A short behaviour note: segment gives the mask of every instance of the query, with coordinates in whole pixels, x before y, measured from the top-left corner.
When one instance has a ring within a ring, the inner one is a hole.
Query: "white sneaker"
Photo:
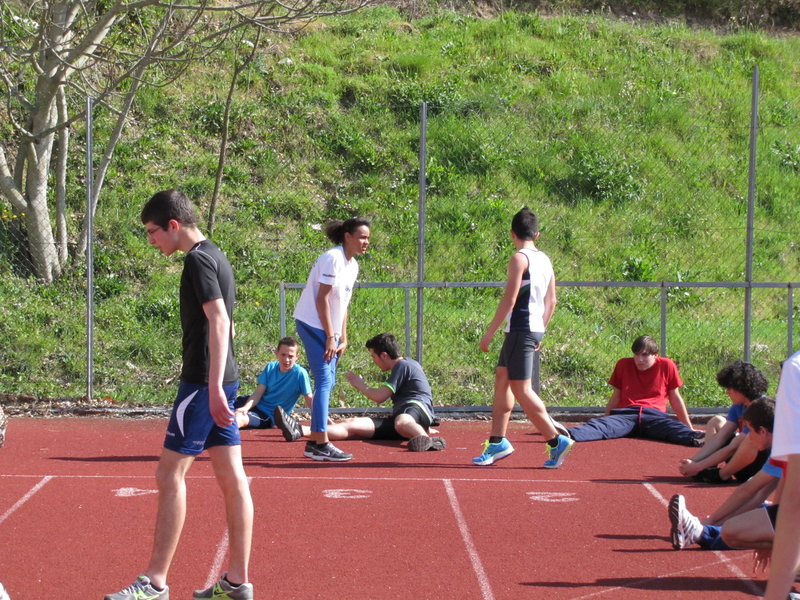
[[[685,499],[681,494],[676,494],[669,500],[668,510],[671,523],[671,542],[675,550],[680,550],[696,542],[701,536],[703,531],[703,527],[698,518],[693,515],[686,509],[685,503]]]

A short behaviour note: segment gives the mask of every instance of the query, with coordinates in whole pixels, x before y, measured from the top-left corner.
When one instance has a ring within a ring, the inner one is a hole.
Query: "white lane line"
[[[751,592],[758,596],[761,594],[761,588],[727,556],[722,551],[713,551],[713,554],[719,559],[719,563],[723,563],[734,576],[745,583]],[[666,508],[670,503],[649,483],[643,483],[644,487]]]
[[[227,528],[217,547],[217,550],[203,589],[206,589],[210,587],[219,580],[221,575],[223,562],[227,554],[229,545],[229,537]]]
[[[451,480],[445,478],[443,482],[455,517],[465,545],[474,571],[478,580],[484,600],[494,600],[493,593],[484,569],[467,526],[466,521],[460,508]]]
[[[54,477],[51,476],[46,476],[30,490],[18,501],[0,517],[0,524],[3,522],[12,514],[26,502],[46,484]]]
[[[222,566],[229,549],[229,533],[226,526],[224,534],[217,546],[215,556],[208,574],[204,589],[206,589],[210,587],[220,579],[222,571]],[[247,482],[249,487],[252,480],[252,477],[248,477]]]

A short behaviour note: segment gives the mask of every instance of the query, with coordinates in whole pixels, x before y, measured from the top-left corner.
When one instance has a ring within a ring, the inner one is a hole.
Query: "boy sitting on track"
[[[279,342],[275,352],[276,360],[267,364],[257,379],[258,385],[255,391],[249,396],[239,396],[235,404],[236,421],[239,429],[265,429],[274,427],[275,411],[279,405],[288,415],[292,412],[300,395],[304,397],[307,407],[311,407],[312,397],[310,380],[307,370],[298,364],[298,343],[293,337],[284,337]]]
[[[744,423],[742,415],[751,402],[764,396],[768,388],[768,382],[763,373],[751,364],[741,361],[735,361],[718,372],[717,381],[725,390],[733,403],[726,417],[720,415],[711,419],[706,426],[704,446],[690,459],[681,459],[679,466],[680,472],[684,475],[705,483],[724,483],[734,479],[740,482],[746,481],[761,469],[770,454],[768,449],[760,452],[756,449]]]
[[[604,416],[592,419],[586,423],[568,430],[571,439],[582,442],[630,437],[644,438],[688,446],[701,446],[703,432],[693,430],[686,407],[678,389],[684,384],[680,378],[676,364],[668,358],[658,356],[658,344],[650,335],[643,335],[636,339],[632,346],[633,357],[622,358],[617,363],[608,383],[614,388],[607,405]],[[678,418],[671,418],[666,412],[667,400]]]
[[[778,486],[782,474],[780,468],[767,462],[759,472],[735,489],[726,501],[709,516],[701,520],[687,510],[684,497],[680,494],[673,495],[669,503],[668,511],[671,524],[671,540],[674,549],[680,550],[696,542],[701,548],[712,550],[728,550],[734,548],[753,548],[753,540],[762,537],[759,528],[749,528],[750,519],[743,521],[735,518],[759,507],[766,508],[765,502]],[[772,398],[762,398],[752,402],[747,408],[742,417],[749,429],[748,437],[755,448],[769,452],[772,444],[775,404]],[[727,544],[728,540],[735,540],[732,545]]]
[[[505,336],[495,372],[491,434],[484,444],[482,454],[472,460],[473,464],[483,466],[490,465],[511,454],[515,450],[505,435],[515,399],[519,402],[526,415],[546,441],[548,458],[544,463],[544,468],[559,468],[575,443],[557,429],[541,399],[532,387],[534,356],[539,350],[546,329],[556,305],[556,283],[550,258],[534,246],[539,236],[538,217],[526,206],[512,217],[510,236],[517,251],[509,259],[505,289],[494,316],[479,344],[480,350],[487,353],[495,333],[505,321]]]
[[[387,382],[376,388],[367,387],[361,376],[349,371],[346,376],[349,383],[370,399],[380,404],[391,398],[393,405],[392,416],[387,418],[356,417],[328,425],[328,436],[330,440],[336,441],[354,438],[380,440],[409,440],[408,449],[413,452],[444,449],[446,445],[443,437],[429,437],[430,427],[434,420],[431,389],[428,381],[420,365],[412,359],[404,358],[395,336],[389,333],[382,333],[368,340],[366,344],[375,365],[385,372],[390,372]],[[276,410],[276,423],[281,429],[287,441],[294,441],[310,435],[310,429],[285,413],[280,406]],[[308,451],[304,455],[314,458]]]

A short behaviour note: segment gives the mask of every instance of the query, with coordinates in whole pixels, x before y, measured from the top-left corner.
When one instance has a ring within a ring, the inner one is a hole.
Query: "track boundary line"
[[[539,484],[543,483],[564,484],[607,484],[630,485],[642,485],[642,482],[626,480],[579,480],[557,479],[520,479],[498,478],[464,478],[442,477],[386,477],[330,476],[326,475],[318,476],[303,476],[255,475],[247,478],[251,480],[301,480],[360,481],[428,481],[433,482],[452,481],[456,482],[519,483],[526,483]],[[4,474],[0,473],[0,478],[37,478],[46,477],[64,479],[146,479],[155,480],[155,475],[74,475]],[[186,476],[186,480],[216,479],[213,475]]]
[[[46,476],[30,490],[0,517],[0,524],[6,520],[10,516],[19,508],[24,504],[48,482],[53,479],[53,476]]]
[[[484,600],[494,600],[494,596],[485,571],[468,528],[462,511],[450,479],[442,479],[444,485],[455,517],[471,563],[478,580]]]

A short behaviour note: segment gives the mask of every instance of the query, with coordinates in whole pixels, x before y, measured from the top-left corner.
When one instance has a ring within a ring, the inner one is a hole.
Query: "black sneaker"
[[[351,460],[353,456],[352,454],[341,451],[328,441],[324,446],[320,447],[312,443],[312,447],[309,455],[309,444],[306,445],[306,449],[304,455],[318,461],[342,462]]]
[[[293,442],[299,440],[303,436],[301,424],[293,417],[286,413],[284,409],[280,406],[276,406],[273,415],[273,419],[276,425],[281,431],[285,440],[289,442]]]
[[[422,452],[430,450],[444,450],[446,446],[445,440],[441,437],[432,437],[420,435],[410,439],[408,445],[408,450],[412,452]]]
[[[307,441],[305,445],[304,451],[303,454],[304,456],[309,458],[313,458],[313,452],[316,445],[313,441]]]
[[[720,467],[711,467],[701,471],[692,477],[693,480],[703,483],[712,484],[726,484],[735,483],[732,477],[728,480],[723,480],[720,475]]]

